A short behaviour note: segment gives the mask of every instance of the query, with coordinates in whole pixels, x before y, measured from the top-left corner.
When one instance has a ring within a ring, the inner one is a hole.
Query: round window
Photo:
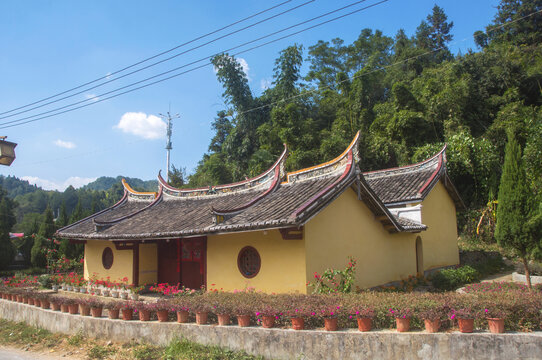
[[[112,267],[114,256],[113,258],[113,253],[111,248],[110,247],[106,247],[103,251],[102,256],[102,263],[104,268],[106,269],[110,269]]]
[[[251,278],[255,277],[258,273],[260,269],[261,265],[261,261],[260,256],[256,249],[250,246],[248,246],[243,248],[240,252],[238,256],[238,267],[242,275],[247,278]]]

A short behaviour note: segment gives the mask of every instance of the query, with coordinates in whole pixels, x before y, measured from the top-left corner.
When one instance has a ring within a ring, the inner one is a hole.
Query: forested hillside
[[[406,34],[402,29],[396,34],[385,34],[375,29],[362,29],[357,40],[349,44],[338,38],[331,41],[320,41],[306,49],[295,44],[284,49],[276,59],[272,86],[259,97],[253,95],[246,76],[238,62],[226,53],[212,59],[217,76],[224,89],[223,95],[228,107],[218,112],[213,124],[215,135],[195,172],[189,178],[189,186],[202,186],[236,181],[261,172],[273,163],[282,150],[282,144],[287,143],[290,150],[286,168],[293,170],[330,160],[342,152],[359,129],[362,135],[360,149],[362,170],[370,170],[407,164],[425,159],[447,144],[448,168],[454,183],[469,207],[476,208],[495,198],[498,191],[507,130],[515,133],[522,147],[530,187],[540,196],[542,171],[542,12],[542,0],[502,0],[493,22],[474,34],[477,48],[462,54],[453,55],[448,47],[452,41],[453,19],[449,19],[442,8],[435,6],[431,14],[422,20],[415,34]],[[309,66],[308,73],[300,73],[305,61]]]

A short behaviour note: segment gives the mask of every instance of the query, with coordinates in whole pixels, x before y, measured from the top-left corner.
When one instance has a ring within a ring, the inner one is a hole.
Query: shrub
[[[470,266],[466,265],[455,269],[446,269],[436,272],[433,276],[431,280],[434,287],[440,290],[454,290],[462,285],[474,282],[480,279],[480,273],[475,269]]]

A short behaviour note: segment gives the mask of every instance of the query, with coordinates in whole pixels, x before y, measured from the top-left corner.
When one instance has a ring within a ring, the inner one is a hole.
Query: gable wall
[[[311,283],[314,279],[314,272],[322,273],[326,268],[344,269],[348,262],[348,257],[352,256],[357,260],[356,285],[362,288],[366,288],[380,285],[416,274],[416,261],[415,240],[418,234],[404,233],[389,234],[365,204],[358,200],[356,192],[349,187],[345,192],[305,225],[305,242],[307,262],[307,281]]]
[[[259,291],[270,292],[299,292],[304,293],[306,289],[305,284],[306,278],[305,269],[304,240],[283,240],[279,230],[270,230],[266,232],[260,231],[208,236],[207,242],[207,287],[227,291],[240,290],[250,286]],[[261,267],[259,273],[252,279],[245,278],[240,272],[237,263],[238,253],[246,246],[253,246],[258,252],[261,259]]]
[[[422,203],[422,223],[428,226],[427,230],[420,233],[422,244],[424,257],[423,261],[425,270],[446,266],[459,264],[459,254],[457,242],[457,228],[456,209],[453,201],[446,189],[440,180],[433,188]]]

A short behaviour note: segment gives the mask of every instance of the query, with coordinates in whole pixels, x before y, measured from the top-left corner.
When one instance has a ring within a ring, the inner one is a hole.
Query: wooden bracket
[[[302,240],[303,238],[303,227],[299,228],[295,227],[290,227],[288,228],[280,228],[279,230],[284,240]]]

